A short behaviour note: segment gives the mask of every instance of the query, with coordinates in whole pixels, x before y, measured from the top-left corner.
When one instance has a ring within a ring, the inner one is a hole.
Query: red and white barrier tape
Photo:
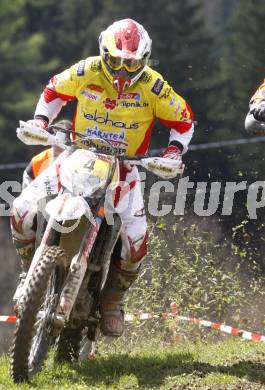
[[[151,313],[131,314],[125,314],[125,321],[132,322],[130,321],[148,320],[162,318],[174,318],[180,321],[187,321],[199,325],[217,330],[229,334],[233,336],[239,336],[244,339],[258,342],[260,341],[265,342],[265,336],[257,333],[247,331],[234,327],[223,324],[200,319],[192,317],[177,315],[177,306],[175,303],[171,303],[171,312],[160,313],[156,314]]]
[[[139,321],[150,320],[162,318],[176,319],[180,321],[185,321],[220,331],[229,334],[233,336],[239,336],[244,339],[253,341],[258,342],[265,342],[265,336],[257,333],[253,332],[246,331],[238,328],[223,324],[200,319],[199,318],[177,315],[177,306],[175,303],[171,303],[171,312],[157,313],[143,313],[125,314],[125,322]],[[0,322],[16,322],[16,316],[0,316]]]
[[[16,316],[0,316],[0,322],[16,322],[17,319]]]

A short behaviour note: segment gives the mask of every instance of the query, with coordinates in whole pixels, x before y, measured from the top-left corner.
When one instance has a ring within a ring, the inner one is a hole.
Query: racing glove
[[[27,123],[28,123],[32,126],[37,127],[41,127],[39,128],[46,129],[48,126],[48,121],[46,119],[42,118],[35,118],[32,120],[28,120]]]
[[[261,104],[253,108],[250,112],[256,120],[261,122],[265,122],[265,102],[262,102]]]
[[[182,145],[178,142],[177,144],[173,141],[166,149],[162,155],[163,158],[168,158],[176,160],[181,160],[182,157],[181,156],[182,151],[181,149]]]

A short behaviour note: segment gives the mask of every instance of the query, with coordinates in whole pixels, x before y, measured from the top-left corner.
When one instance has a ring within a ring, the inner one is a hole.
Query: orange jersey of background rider
[[[247,132],[253,135],[265,135],[265,128],[264,124],[265,120],[265,112],[264,114],[265,108],[265,80],[259,87],[254,94],[250,100],[249,105],[249,110],[246,116],[245,123],[245,128]]]
[[[22,185],[23,189],[27,187],[41,172],[49,167],[52,163],[56,157],[52,148],[50,148],[45,150],[33,157],[29,164],[27,166],[23,173],[23,183]]]
[[[259,104],[261,102],[265,102],[265,79],[262,84],[259,87],[253,96],[250,101],[250,106],[254,105],[255,104]]]
[[[120,153],[130,156],[145,155],[148,150],[153,126],[156,118],[167,127],[171,129],[170,142],[177,141],[183,146],[185,153],[193,132],[193,115],[186,101],[174,91],[159,73],[147,66],[140,79],[125,92],[119,95],[108,80],[102,70],[100,56],[90,57],[81,61],[52,78],[42,94],[36,108],[35,118],[44,118],[50,123],[58,114],[67,101],[77,100],[77,104],[74,123],[76,131],[110,141]]]

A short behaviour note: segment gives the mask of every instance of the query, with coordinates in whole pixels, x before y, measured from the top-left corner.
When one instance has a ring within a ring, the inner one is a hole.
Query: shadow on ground
[[[196,360],[190,353],[184,353],[166,353],[162,356],[145,357],[133,356],[127,354],[123,354],[114,356],[102,357],[94,361],[88,362],[81,365],[75,365],[71,373],[73,384],[76,380],[76,372],[84,384],[97,386],[99,383],[107,386],[119,381],[122,376],[129,375],[133,375],[137,378],[140,388],[145,387],[160,387],[164,382],[167,377],[192,374],[198,379],[203,378],[211,373],[224,374],[246,379],[254,384],[265,384],[265,366],[262,362],[240,361],[235,364],[229,365],[213,365]]]

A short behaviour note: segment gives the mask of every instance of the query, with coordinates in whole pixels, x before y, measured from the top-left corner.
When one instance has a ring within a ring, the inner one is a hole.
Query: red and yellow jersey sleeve
[[[181,96],[177,94],[167,82],[157,79],[157,80],[153,88],[154,89],[160,84],[161,91],[157,97],[155,105],[155,115],[157,119],[168,128],[174,129],[178,132],[182,134],[189,130],[192,126],[193,120],[193,114],[189,106]]]
[[[79,99],[80,95],[80,90],[82,90],[88,81],[93,78],[97,72],[101,69],[100,61],[98,57],[91,57],[80,61],[62,72],[51,78],[45,90],[47,94],[51,93],[47,90],[53,91],[55,97],[59,97],[63,100],[68,100]]]
[[[193,114],[189,106],[183,98],[175,92],[171,86],[163,78],[160,74],[151,68],[147,67],[147,70],[143,79],[144,83],[143,85],[149,101],[152,101],[153,113],[154,117],[167,127],[173,129],[182,134],[189,130],[192,126],[193,122]]]
[[[65,70],[59,74],[51,78],[47,86],[44,91],[44,98],[47,103],[59,97],[63,100],[67,101],[77,99],[76,93],[78,88],[78,80],[75,76],[81,66],[84,66],[84,61],[80,61],[82,62],[76,64]]]

